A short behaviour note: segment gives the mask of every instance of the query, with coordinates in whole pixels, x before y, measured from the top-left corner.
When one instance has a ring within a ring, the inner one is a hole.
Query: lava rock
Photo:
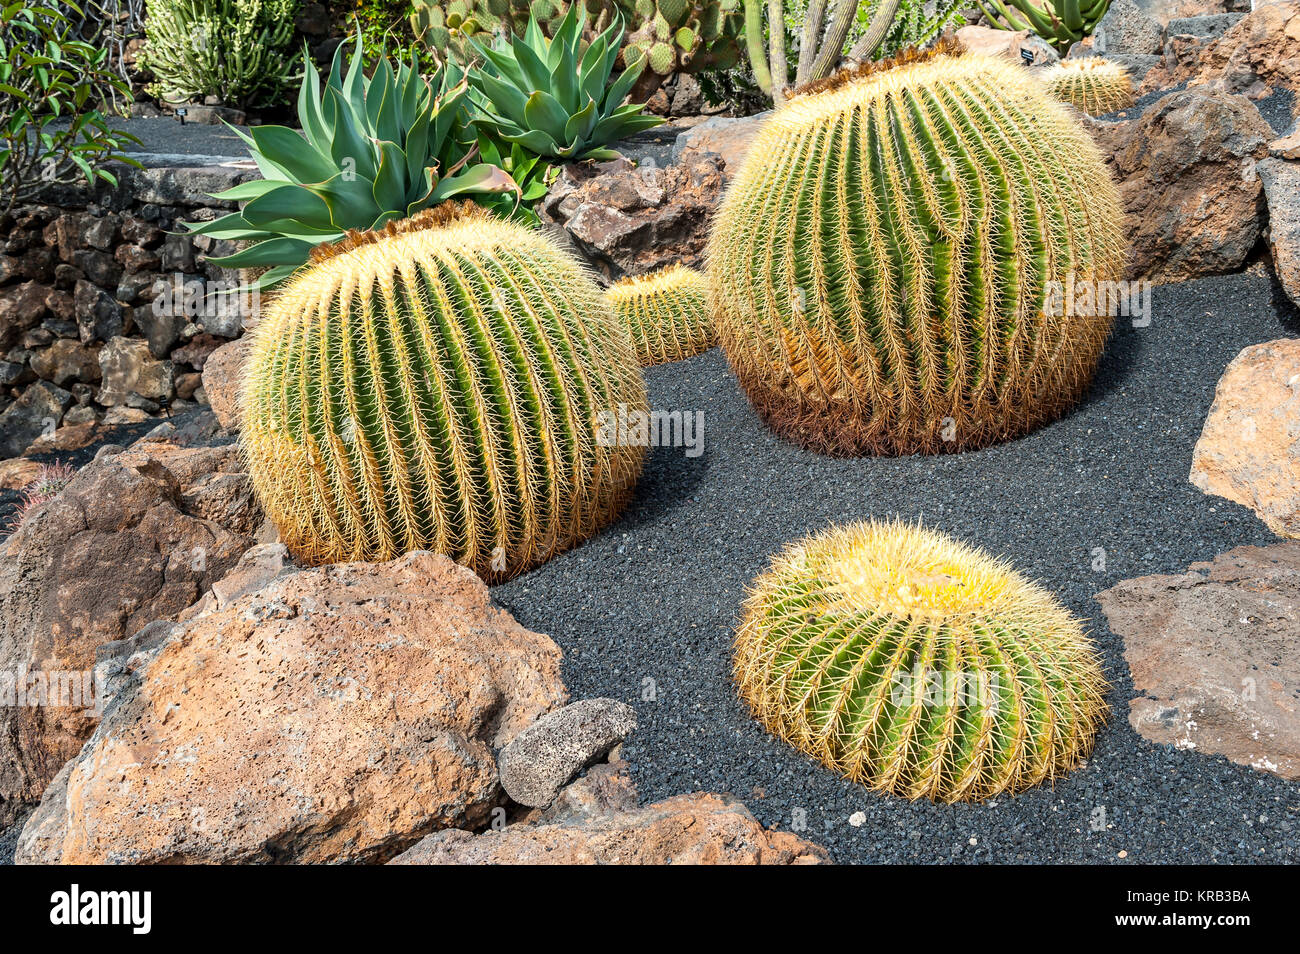
[[[1266,547],[1238,547],[1206,563],[1193,563],[1185,574],[1148,576],[1125,581],[1096,595],[1113,630],[1124,638],[1124,652],[1138,696],[1130,701],[1129,724],[1147,739],[1186,750],[1225,755],[1232,761],[1293,780],[1300,779],[1300,710],[1294,703],[1300,692],[1300,657],[1293,651],[1300,634],[1300,543],[1287,542]]]
[[[522,805],[541,808],[550,804],[562,788],[586,767],[603,758],[635,729],[636,719],[634,709],[615,699],[598,698],[579,701],[549,713],[520,733],[500,754],[499,773],[502,786],[512,799]]]
[[[336,565],[288,573],[218,609],[185,622],[146,629],[112,656],[103,653],[96,671],[115,671],[113,694],[100,725],[79,755],[65,765],[24,827],[16,852],[17,863],[382,863],[441,827],[484,825],[500,797],[492,751],[563,699],[559,650],[548,637],[523,629],[509,615],[491,606],[485,584],[444,556],[418,552],[388,563]]]
[[[1193,454],[1190,482],[1201,490],[1250,507],[1277,535],[1300,539],[1300,339],[1281,339],[1245,348],[1227,368],[1216,389],[1215,400]]]

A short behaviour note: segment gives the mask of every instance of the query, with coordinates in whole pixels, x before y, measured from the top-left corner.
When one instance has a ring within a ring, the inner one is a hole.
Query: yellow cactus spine
[[[894,522],[866,522],[822,532],[787,548],[753,584],[736,637],[735,673],[741,696],[766,729],[844,776],[882,792],[946,802],[983,799],[1061,777],[1087,756],[1106,713],[1105,682],[1096,650],[1078,622],[1051,595],[988,554],[920,527]]]
[[[489,580],[508,579],[582,540],[613,520],[629,497],[641,469],[644,448],[606,445],[601,439],[601,418],[621,407],[646,408],[645,388],[628,333],[604,304],[600,290],[578,263],[536,232],[489,216],[467,204],[436,208],[376,233],[354,233],[342,244],[315,252],[312,263],[277,293],[255,333],[243,390],[244,446],[256,492],[292,552],[307,563],[386,559],[420,548],[447,554]]]
[[[701,353],[714,346],[716,337],[708,305],[707,284],[703,274],[690,268],[674,265],[648,275],[625,278],[608,288],[606,297],[614,312],[627,323],[632,334],[638,360],[643,367],[685,359]]]
[[[975,448],[1022,434],[1058,415],[1078,398],[1090,380],[1112,321],[1110,314],[1048,317],[1043,312],[1052,284],[1109,282],[1121,278],[1124,250],[1118,194],[1096,147],[1070,114],[1018,65],[942,43],[933,50],[847,71],[795,94],[760,130],[717,214],[706,257],[720,343],[752,404],[778,433],[818,451],[837,454],[939,452]]]
[[[1043,71],[1042,80],[1053,97],[1060,101],[1071,105],[1092,116],[1102,115],[1131,107],[1135,101],[1134,89],[1128,72],[1121,64],[1099,57],[1085,57],[1065,60]]]

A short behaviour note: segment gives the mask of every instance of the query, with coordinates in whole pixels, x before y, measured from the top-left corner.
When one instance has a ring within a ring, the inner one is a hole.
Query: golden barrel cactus
[[[1093,117],[1132,107],[1136,99],[1129,72],[1119,63],[1099,57],[1084,57],[1062,61],[1044,70],[1041,78],[1053,98],[1071,105]]]
[[[601,439],[603,415],[646,406],[644,385],[627,330],[606,307],[599,289],[579,264],[538,232],[488,216],[467,203],[443,205],[375,232],[352,233],[344,242],[314,251],[313,263],[279,290],[255,332],[243,387],[243,441],[256,493],[291,551],[306,562],[381,561],[418,548],[447,554],[489,580],[505,579],[546,560],[610,523],[628,499],[641,470],[644,448],[610,445]]]
[[[865,522],[827,531],[788,547],[755,582],[736,635],[735,673],[741,697],[768,730],[847,778],[886,793],[949,802],[1013,793],[1065,774],[1089,753],[1106,712],[1105,683],[1097,653],[1080,625],[1051,595],[986,553],[920,527],[894,522]]]
[[[752,404],[777,432],[818,451],[842,454],[936,452],[974,448],[1020,435],[1058,415],[1081,395],[1091,378],[1113,319],[1109,314],[1049,317],[1044,310],[1054,284],[1111,282],[1120,278],[1125,250],[1117,192],[1097,148],[1073,117],[1017,64],[961,51],[952,41],[929,51],[856,67],[800,90],[761,127],[716,217],[708,248],[708,272],[720,341]]]
[[[716,337],[708,306],[707,283],[699,271],[675,264],[648,275],[628,277],[610,286],[605,296],[615,313],[627,323],[632,335],[638,359],[643,367],[681,360],[700,354],[714,346]]]

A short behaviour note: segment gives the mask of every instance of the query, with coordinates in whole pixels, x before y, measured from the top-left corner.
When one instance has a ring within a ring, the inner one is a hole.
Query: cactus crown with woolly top
[[[881,791],[942,801],[979,799],[1024,788],[1065,774],[1087,754],[1106,711],[1104,682],[1097,654],[1078,622],[1052,596],[988,554],[920,527],[894,522],[867,522],[827,531],[788,547],[754,583],[737,632],[735,670],[742,698],[768,730],[847,777]]]

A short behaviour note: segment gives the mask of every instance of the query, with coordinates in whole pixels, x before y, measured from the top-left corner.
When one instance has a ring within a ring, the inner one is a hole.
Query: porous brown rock
[[[427,837],[391,862],[404,865],[511,864],[585,864],[659,865],[668,864],[745,865],[821,864],[831,861],[825,850],[793,833],[765,830],[742,803],[730,796],[705,793],[684,794],[642,807],[622,762],[595,766],[586,776],[566,788],[547,812],[535,813],[522,822],[477,834],[463,830],[446,830]]]
[[[38,704],[40,687],[54,680],[74,680],[84,691],[99,646],[128,637],[155,620],[174,618],[225,573],[252,542],[253,529],[262,522],[236,447],[183,449],[150,441],[123,453],[106,455],[83,468],[61,494],[31,513],[0,549],[0,677],[8,676],[15,692],[30,682],[29,704],[0,706],[0,826],[7,824],[26,806],[35,802],[62,765],[79,751],[95,727],[96,713],[88,709],[84,692],[69,705]]]
[[[243,368],[248,356],[250,339],[246,336],[223,345],[207,356],[202,372],[202,387],[208,403],[222,428],[230,431],[239,430],[239,399]]]
[[[1259,163],[1258,167],[1268,210],[1268,224],[1267,237],[1276,274],[1283,289],[1293,302],[1300,304],[1300,161],[1272,156]],[[1300,159],[1300,135],[1293,135],[1295,155]],[[1277,152],[1279,140],[1270,145],[1271,151]]]
[[[15,856],[18,863],[382,863],[441,827],[484,825],[501,796],[493,753],[538,716],[564,701],[559,649],[548,637],[523,629],[508,614],[491,606],[486,587],[474,574],[441,555],[417,552],[385,564],[340,564],[288,573],[208,614],[146,634],[100,666],[117,670],[114,695],[96,732],[79,755],[65,766],[23,829]]]
[[[97,398],[99,403],[109,407],[128,403],[133,395],[150,400],[164,399],[172,395],[174,383],[174,367],[172,362],[154,359],[146,340],[118,336],[113,338],[98,354],[103,384]]]
[[[715,155],[688,149],[677,162],[667,166],[648,165],[637,167],[625,158],[597,165],[568,164],[538,209],[542,221],[561,228],[577,249],[609,282],[630,275],[644,274],[675,263],[698,267],[701,263],[710,219],[723,190],[722,161]]]
[[[771,116],[770,111],[745,117],[713,117],[679,134],[673,146],[674,161],[679,161],[683,155],[692,150],[698,154],[712,153],[721,157],[723,177],[728,180],[736,175],[760,126]]]
[[[1247,347],[1229,364],[1217,386],[1214,401],[1193,454],[1190,482],[1204,492],[1220,496],[1251,508],[1278,536],[1300,539],[1300,339],[1281,339]]]
[[[1149,72],[1138,90],[1142,93],[1186,83],[1190,88],[1205,87],[1228,93],[1240,93],[1256,98],[1266,97],[1281,88],[1300,95],[1300,2],[1279,2],[1260,5],[1216,38],[1166,50],[1165,63]],[[1300,116],[1300,98],[1292,104],[1293,115]]]
[[[74,401],[70,392],[47,381],[38,381],[25,388],[21,395],[0,414],[0,458],[17,457],[35,440],[45,434],[52,434],[62,420],[64,413]]]
[[[1140,118],[1118,123],[1086,122],[1118,182],[1132,253],[1129,276],[1161,283],[1238,270],[1259,239],[1264,203],[1257,163],[1267,157],[1272,132],[1253,103],[1243,96],[1200,88],[1171,93],[1150,106]]]
[[[1300,655],[1294,650],[1300,639],[1300,543],[1286,542],[1264,547],[1239,547],[1216,557],[1212,562],[1192,564],[1184,574],[1148,576],[1125,581],[1097,595],[1112,630],[1123,638],[1125,655],[1138,696],[1130,701],[1129,721],[1133,728],[1150,741],[1215,755],[1293,780],[1300,778]]]

